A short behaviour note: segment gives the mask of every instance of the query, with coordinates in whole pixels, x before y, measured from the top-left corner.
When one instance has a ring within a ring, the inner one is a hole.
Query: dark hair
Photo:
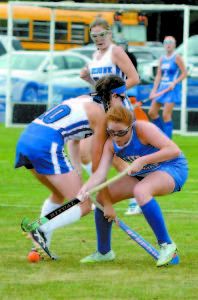
[[[118,76],[113,74],[111,75],[110,75],[103,77],[96,82],[95,88],[97,96],[98,96],[101,98],[101,102],[103,103],[105,111],[107,112],[110,107],[110,104],[111,90],[122,86],[126,84],[124,80]]]

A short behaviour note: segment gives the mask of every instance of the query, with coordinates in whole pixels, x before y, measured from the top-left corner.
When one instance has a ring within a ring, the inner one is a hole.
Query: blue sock
[[[163,125],[164,125],[163,122],[162,118],[159,116],[159,117],[153,120],[152,119],[152,123],[156,125],[158,127],[163,131],[164,130]]]
[[[141,205],[142,212],[148,223],[152,229],[154,233],[155,234],[159,244],[165,243],[165,242],[169,244],[172,243],[167,231],[166,227],[161,210],[159,205],[155,199],[153,197],[149,202],[142,206]]]
[[[164,131],[167,136],[171,139],[172,137],[173,125],[173,121],[167,121],[169,122],[164,122]]]
[[[97,242],[98,250],[101,254],[105,254],[111,250],[111,238],[112,220],[110,223],[104,216],[104,214],[100,209],[96,208],[95,211],[95,218],[97,237]]]

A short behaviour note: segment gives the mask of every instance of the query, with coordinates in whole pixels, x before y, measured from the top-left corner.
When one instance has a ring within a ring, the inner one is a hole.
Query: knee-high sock
[[[77,221],[81,218],[82,214],[81,207],[78,205],[76,205],[58,215],[45,224],[41,225],[40,227],[41,231],[42,231],[46,234],[49,232],[64,226],[66,226],[73,223]]]
[[[164,126],[162,118],[160,116],[157,118],[152,120],[152,123],[156,125],[158,127],[163,131],[164,131],[164,127],[163,129]]]
[[[164,131],[167,136],[171,139],[172,137],[173,125],[173,121],[167,121],[169,122],[164,122]]]
[[[153,197],[149,202],[142,206],[141,205],[142,212],[148,223],[152,229],[157,239],[159,244],[165,243],[165,242],[169,244],[171,243],[171,240],[167,231],[166,227],[161,210],[159,205],[155,199]]]
[[[95,211],[95,218],[97,237],[97,244],[98,250],[100,253],[105,254],[111,250],[111,238],[112,220],[110,223],[104,216],[104,214],[100,209],[96,208]]]
[[[42,207],[41,213],[41,217],[42,217],[48,214],[54,210],[60,207],[61,205],[62,204],[57,204],[52,202],[50,199],[46,199]],[[45,234],[47,241],[46,243],[47,247],[50,247],[51,235],[52,237],[53,231],[50,231]]]

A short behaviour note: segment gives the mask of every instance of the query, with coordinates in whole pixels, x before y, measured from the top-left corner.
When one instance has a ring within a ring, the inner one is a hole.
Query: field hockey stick
[[[152,97],[149,97],[141,101],[139,101],[133,105],[133,109],[134,108],[141,106],[149,101],[153,100],[155,98],[160,96],[169,91],[170,91],[170,88],[167,88],[157,93]]]
[[[145,250],[153,257],[157,260],[159,257],[159,252],[150,244],[139,235],[133,230],[129,227],[123,222],[119,219],[117,219],[117,221],[114,220],[115,223],[131,238],[139,245]],[[104,212],[104,207],[99,203],[91,196],[90,197],[91,201],[102,211]],[[174,256],[174,257],[171,262],[168,263],[172,264],[178,264],[179,262],[179,257],[176,253]]]
[[[81,195],[77,198],[75,198],[68,202],[64,204],[58,208],[46,215],[30,223],[28,218],[26,217],[22,220],[21,227],[24,232],[30,232],[35,229],[46,223],[62,213],[81,202],[83,198],[83,194],[81,197]],[[101,190],[111,184],[117,181],[127,175],[129,168],[127,168],[127,169],[120,173],[116,176],[93,188],[88,191],[89,194],[93,194]]]

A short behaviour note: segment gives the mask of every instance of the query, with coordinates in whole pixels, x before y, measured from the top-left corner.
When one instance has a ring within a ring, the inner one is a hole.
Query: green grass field
[[[190,171],[188,180],[181,192],[164,197],[158,198],[171,236],[177,244],[179,249],[180,261],[179,265],[171,265],[161,268],[156,268],[154,259],[117,227],[113,226],[113,235],[112,239],[113,249],[116,254],[116,260],[112,262],[96,264],[80,264],[79,260],[95,251],[96,245],[94,219],[93,212],[75,224],[57,230],[54,234],[51,247],[52,252],[58,255],[62,260],[56,261],[32,263],[28,262],[27,257],[31,244],[22,234],[20,224],[23,217],[27,216],[33,220],[39,217],[40,209],[43,202],[49,195],[48,191],[36,181],[28,171],[23,168],[17,170],[13,168],[14,163],[16,142],[22,130],[18,128],[5,128],[1,123],[0,128],[1,143],[0,152],[1,173],[0,180],[0,273],[0,299],[4,300],[33,299],[108,299],[115,300],[128,299],[133,300],[190,299],[198,299],[198,241],[198,211],[197,202],[198,196],[197,155],[198,137],[186,137],[175,135],[174,140],[181,148],[188,159]],[[124,213],[128,206],[128,201],[124,201],[116,206],[117,216],[152,244],[157,247],[153,234],[149,228],[142,215],[136,216],[126,216]],[[116,175],[112,170],[110,176]]]

